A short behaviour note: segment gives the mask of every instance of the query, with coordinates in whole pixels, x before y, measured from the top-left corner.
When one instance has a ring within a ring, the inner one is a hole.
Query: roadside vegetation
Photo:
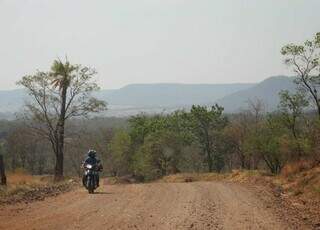
[[[39,200],[43,200],[45,197],[55,196],[61,193],[68,191],[77,185],[76,181],[72,179],[62,181],[58,183],[54,183],[53,176],[47,175],[32,175],[21,169],[17,169],[14,173],[10,172],[7,176],[8,180],[8,183],[6,187],[0,187],[0,205],[4,204],[8,204],[20,202],[24,202],[26,203]]]

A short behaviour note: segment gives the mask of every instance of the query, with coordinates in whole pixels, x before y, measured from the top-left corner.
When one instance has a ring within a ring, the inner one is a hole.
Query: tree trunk
[[[213,160],[210,152],[208,150],[207,155],[208,168],[209,172],[213,172]]]
[[[317,106],[318,118],[320,121],[320,103],[318,102],[317,101]]]
[[[213,160],[211,151],[211,147],[209,138],[209,133],[208,129],[204,128],[205,141],[205,145],[204,154],[205,152],[207,156],[207,160],[208,168],[209,172],[213,172]]]
[[[14,172],[15,172],[15,171],[17,167],[16,156],[17,155],[13,154],[12,154],[11,158],[12,156],[11,163],[11,171]]]
[[[56,181],[60,181],[63,180],[64,168],[63,169],[64,161],[64,120],[62,123],[60,120],[59,124],[57,138],[58,139],[56,145],[56,159],[55,172],[55,176],[54,180]]]
[[[7,185],[7,182],[5,172],[5,166],[3,158],[3,157],[0,153],[0,185]]]
[[[239,150],[238,149],[238,154],[241,166],[241,169],[246,169],[246,160],[244,154]]]
[[[59,120],[57,130],[57,146],[56,159],[55,176],[54,181],[59,181],[63,180],[63,173],[64,153],[64,140],[65,126],[66,106],[67,89],[68,85],[63,85],[63,87],[61,93],[61,106]]]
[[[62,180],[63,180],[63,166],[64,156],[63,151],[62,153],[60,149],[59,149],[57,153],[56,154],[56,161],[55,170],[54,181],[58,182]]]

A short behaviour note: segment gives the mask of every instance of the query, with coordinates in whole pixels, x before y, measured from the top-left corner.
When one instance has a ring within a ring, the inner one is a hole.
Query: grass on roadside
[[[34,176],[30,175],[23,171],[19,170],[14,173],[9,173],[7,176],[7,182],[8,182],[7,186],[1,186],[0,189],[0,197],[4,198],[2,197],[17,195],[33,189],[40,186],[47,184],[47,182],[42,180],[41,177]]]
[[[19,170],[14,173],[9,173],[7,176],[8,186],[0,186],[0,204],[8,204],[18,202],[23,202],[21,201],[27,202],[35,200],[39,200],[43,199],[48,196],[56,195],[62,192],[69,190],[75,183],[73,180],[68,180],[58,183],[53,183],[53,176],[34,176],[27,173],[23,171]]]
[[[259,177],[263,175],[268,175],[264,172],[262,172],[254,170],[233,170],[232,172],[228,173],[185,173],[177,174],[166,176],[159,180],[159,182],[176,183],[190,182],[203,181],[215,181],[224,180],[238,182],[245,182],[248,178]]]
[[[185,173],[166,176],[159,180],[159,182],[172,183],[197,182],[195,181],[228,181],[233,182],[244,183],[248,182],[252,184],[268,184],[273,185],[280,188],[284,191],[290,195],[295,196],[306,196],[314,198],[320,198],[320,167],[314,167],[309,169],[297,170],[291,171],[289,174],[287,170],[282,175],[273,175],[264,171],[252,170],[233,170],[232,172],[220,174],[216,173]],[[294,168],[294,165],[289,167]]]

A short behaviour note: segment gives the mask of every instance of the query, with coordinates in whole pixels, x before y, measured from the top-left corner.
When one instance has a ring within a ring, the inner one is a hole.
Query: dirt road
[[[197,182],[193,183],[164,183],[103,186],[99,193],[94,195],[89,195],[85,190],[81,189],[42,201],[29,204],[21,204],[13,206],[0,207],[0,229],[46,229],[91,229],[161,229],[165,230],[172,229],[287,229],[293,229],[285,222],[280,219],[274,211],[251,190],[240,185],[222,182]]]

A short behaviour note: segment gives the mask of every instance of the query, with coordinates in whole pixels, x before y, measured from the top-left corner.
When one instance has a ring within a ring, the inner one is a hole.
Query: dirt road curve
[[[243,186],[229,183],[217,182],[198,182],[194,183],[169,184],[163,183],[137,185],[127,185],[105,186],[100,189],[100,193],[91,196],[81,189],[40,202],[4,207],[0,207],[0,229],[38,229],[55,229],[59,230],[66,229],[159,229],[167,230],[174,229],[291,229],[278,218],[274,212],[251,191]]]

